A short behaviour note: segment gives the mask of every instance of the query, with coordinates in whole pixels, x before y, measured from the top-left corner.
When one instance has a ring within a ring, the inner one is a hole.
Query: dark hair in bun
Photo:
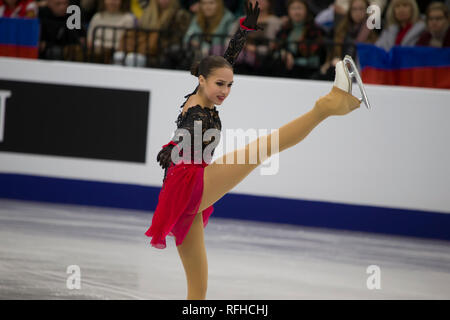
[[[200,61],[196,61],[192,64],[191,69],[191,74],[197,77],[199,76],[199,69]]]
[[[216,55],[210,55],[212,56],[207,56],[203,58],[203,59],[199,61],[195,61],[192,65],[190,70],[192,75],[198,77],[202,75],[206,78],[216,69],[220,68],[227,67],[233,70],[232,66],[224,57]]]

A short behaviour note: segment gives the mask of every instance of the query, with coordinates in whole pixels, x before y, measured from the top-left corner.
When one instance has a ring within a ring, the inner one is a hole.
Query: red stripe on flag
[[[391,70],[384,70],[371,67],[365,67],[361,74],[363,82],[370,84],[398,85],[405,86],[424,87],[437,88],[450,89],[450,67],[424,67],[407,69]]]
[[[10,45],[0,44],[0,56],[16,57],[25,58],[37,59],[38,57],[38,48],[36,47],[22,46]]]

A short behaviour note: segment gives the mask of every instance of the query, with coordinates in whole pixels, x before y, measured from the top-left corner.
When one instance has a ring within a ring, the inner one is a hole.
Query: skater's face
[[[203,95],[204,95],[209,102],[215,105],[221,105],[230,93],[233,80],[233,71],[227,67],[223,67],[214,70],[206,79],[201,75],[199,76],[199,80]]]

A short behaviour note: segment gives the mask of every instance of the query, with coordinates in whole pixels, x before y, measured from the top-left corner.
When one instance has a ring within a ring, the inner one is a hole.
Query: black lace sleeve
[[[231,39],[226,50],[224,54],[224,57],[233,67],[244,45],[247,38],[247,34],[249,31],[242,29],[239,25],[238,29]]]

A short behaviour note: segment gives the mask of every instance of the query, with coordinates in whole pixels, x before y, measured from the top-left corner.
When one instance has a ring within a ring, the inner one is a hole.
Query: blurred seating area
[[[33,0],[0,0],[0,55],[27,58],[121,65],[131,67],[160,68],[187,70],[194,61],[211,54],[222,55],[233,35],[239,27],[239,19],[245,15],[244,9],[249,1],[255,6],[256,0]],[[364,79],[370,83],[389,84],[405,84],[392,77],[380,76],[377,72],[382,69],[391,68],[395,70],[396,64],[416,68],[431,68],[428,77],[449,77],[450,58],[449,1],[383,0],[258,0],[260,11],[258,23],[264,29],[249,33],[246,44],[235,66],[235,73],[245,74],[318,80],[333,80],[335,64],[346,55],[351,55],[363,67],[368,65],[371,74]],[[405,85],[434,86],[446,88],[450,81],[416,82]],[[388,59],[390,50],[396,50],[396,60],[382,63],[376,59]],[[412,62],[406,58],[415,56],[417,61]],[[400,63],[404,54],[407,63]],[[386,58],[378,51],[387,53]]]

